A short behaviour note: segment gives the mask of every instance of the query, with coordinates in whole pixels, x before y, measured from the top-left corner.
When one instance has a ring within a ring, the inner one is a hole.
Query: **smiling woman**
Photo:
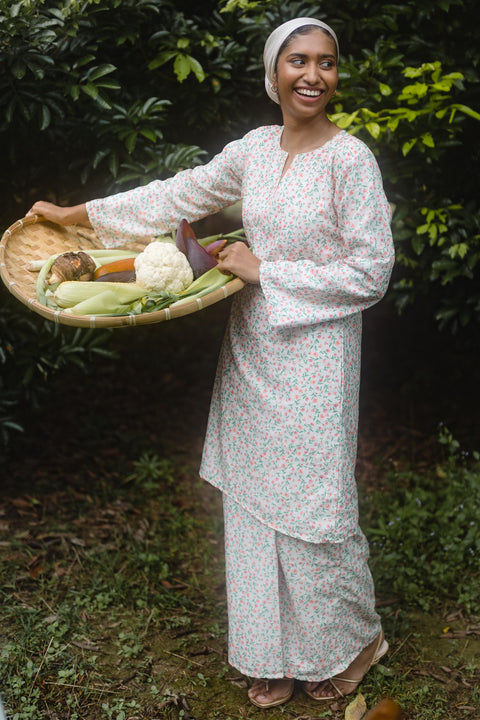
[[[365,144],[329,122],[326,109],[337,83],[338,42],[332,29],[314,18],[299,18],[280,25],[267,40],[264,53],[267,94],[281,105],[284,126],[258,127],[227,146],[208,163],[118,195],[91,201],[70,211],[37,202],[31,210],[61,222],[62,217],[90,223],[106,246],[162,234],[175,227],[181,217],[193,222],[242,199],[243,223],[248,242],[228,245],[219,254],[219,268],[237,275],[248,284],[234,299],[214,385],[200,475],[223,492],[224,508],[230,664],[254,680],[248,694],[251,703],[266,709],[290,700],[296,678],[312,700],[328,701],[353,692],[369,668],[380,660],[388,649],[376,610],[366,540],[359,526],[355,476],[362,311],[377,302],[386,292],[393,264],[390,212],[376,160]]]
[[[288,153],[284,168],[285,173],[296,154],[306,152],[319,147],[339,133],[339,128],[328,119],[326,107],[336,92],[338,80],[337,60],[338,56],[338,42],[334,34],[322,25],[311,24],[298,26],[282,43],[273,63],[267,60],[266,65],[271,75],[271,82],[267,75],[266,85],[268,94],[281,105],[284,127],[280,146]]]

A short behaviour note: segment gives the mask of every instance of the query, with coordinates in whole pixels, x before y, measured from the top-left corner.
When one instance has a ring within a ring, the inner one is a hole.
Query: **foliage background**
[[[325,19],[336,29],[341,44],[340,87],[332,113],[337,123],[362,137],[377,154],[392,207],[397,263],[389,295],[400,312],[411,307],[439,328],[456,334],[457,341],[472,349],[478,343],[480,310],[480,222],[477,173],[479,163],[480,31],[475,22],[475,0],[410,0],[400,3],[361,0],[294,1],[204,0],[201,4],[187,0],[0,0],[0,96],[4,110],[0,124],[2,223],[5,227],[24,214],[34,199],[44,198],[63,203],[77,202],[167,176],[208,159],[228,141],[264,122],[282,122],[278,110],[264,94],[261,56],[265,37],[278,23],[301,14]],[[0,364],[3,387],[9,389],[8,423],[16,425],[15,404],[26,397],[27,381],[18,375],[18,360],[28,355],[30,324],[18,303],[5,298],[0,325]],[[42,346],[35,361],[53,370],[65,332],[62,328],[48,349]],[[54,333],[43,324],[41,333]]]
[[[466,632],[462,612],[478,612],[479,549],[479,456],[463,453],[445,425],[440,432],[441,452],[436,439],[418,431],[437,419],[455,420],[453,430],[478,439],[479,260],[478,133],[480,42],[475,0],[410,0],[390,3],[377,0],[266,1],[224,0],[0,0],[0,149],[2,160],[0,217],[4,228],[25,214],[35,198],[71,203],[127,188],[207,160],[229,140],[264,122],[281,122],[278,110],[264,95],[261,54],[266,34],[280,22],[302,13],[325,19],[337,30],[341,45],[341,83],[332,113],[338,123],[362,137],[377,155],[392,205],[397,264],[387,301],[366,314],[364,328],[368,357],[362,382],[359,469],[362,509],[372,550],[372,567],[379,592],[402,603],[381,609],[394,650],[391,674],[374,676],[367,688],[376,697],[387,691],[402,698],[412,718],[459,718],[479,707],[477,655],[465,664]],[[222,587],[211,582],[210,554],[220,515],[209,506],[215,525],[193,537],[192,525],[203,521],[188,471],[172,467],[170,457],[198,457],[226,304],[160,329],[136,328],[112,334],[54,326],[29,313],[0,286],[0,459],[5,503],[0,518],[10,550],[4,567],[4,635],[17,641],[4,643],[2,672],[23,719],[40,717],[38,708],[87,715],[98,683],[108,691],[101,716],[121,718],[154,701],[177,718],[186,693],[209,700],[208,718],[218,701],[217,686],[229,670],[221,655],[199,656],[203,644],[220,643],[222,627],[208,628],[209,612],[217,620]],[[202,671],[173,686],[176,694],[155,686],[159,675],[150,656],[161,649],[162,632],[169,634],[174,682],[184,674],[186,647]],[[421,677],[432,669],[425,652],[451,624],[462,620],[456,653],[437,657],[433,672],[450,672],[441,686]],[[172,641],[172,618],[158,618],[169,607],[183,608],[181,621],[194,623],[196,648],[186,644],[182,628]],[[111,663],[74,650],[75,643],[96,635],[110,649]],[[198,612],[198,587],[173,589],[180,571],[189,582],[190,565],[206,587],[203,615]],[[411,603],[433,622],[426,642],[406,608]],[[124,664],[143,686],[124,694]],[[453,612],[440,620],[431,612],[438,601]],[[233,714],[244,701],[244,690],[233,688]],[[145,450],[160,446],[166,457],[146,456],[131,464]],[[79,592],[71,592],[70,570],[76,566]],[[148,629],[155,650],[140,648]],[[123,363],[110,362],[116,350]],[[158,471],[165,485],[158,494]],[[17,432],[25,427],[25,443]]]

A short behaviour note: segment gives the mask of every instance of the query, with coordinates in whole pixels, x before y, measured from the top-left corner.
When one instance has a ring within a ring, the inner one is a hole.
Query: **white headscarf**
[[[337,51],[337,58],[339,54],[339,44],[335,33],[330,26],[323,22],[314,18],[306,17],[299,17],[286,22],[276,28],[267,39],[265,44],[263,57],[265,69],[265,86],[267,94],[274,102],[279,103],[278,95],[273,89],[273,80],[275,71],[275,67],[279,51],[283,43],[293,31],[300,27],[308,25],[315,25],[324,29],[330,34],[335,42]]]

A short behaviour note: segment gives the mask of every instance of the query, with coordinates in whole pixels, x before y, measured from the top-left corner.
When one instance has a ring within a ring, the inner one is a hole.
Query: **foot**
[[[281,679],[255,679],[251,687],[248,692],[248,696],[251,702],[258,707],[264,708],[273,707],[287,702],[293,694],[294,682],[293,678],[283,678]]]
[[[388,650],[388,645],[386,642],[382,631],[378,637],[364,649],[359,654],[346,670],[333,678],[318,682],[304,682],[303,687],[307,695],[316,700],[325,701],[334,700],[354,692],[369,669],[379,661]]]

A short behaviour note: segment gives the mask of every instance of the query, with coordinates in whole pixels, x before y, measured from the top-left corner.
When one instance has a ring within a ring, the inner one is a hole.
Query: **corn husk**
[[[173,303],[172,306],[177,306],[201,297],[225,285],[228,281],[232,279],[233,275],[227,275],[221,272],[217,267],[213,267],[198,278],[182,293],[180,295],[180,299]]]
[[[117,305],[128,305],[149,293],[143,286],[133,283],[90,281],[83,282],[73,281],[67,281],[61,283],[54,292],[53,297],[55,303],[62,308],[71,308],[87,301],[89,301],[102,295],[107,291],[117,299]],[[109,310],[106,312],[111,312],[111,303],[109,303]],[[99,307],[102,307],[101,302]]]

